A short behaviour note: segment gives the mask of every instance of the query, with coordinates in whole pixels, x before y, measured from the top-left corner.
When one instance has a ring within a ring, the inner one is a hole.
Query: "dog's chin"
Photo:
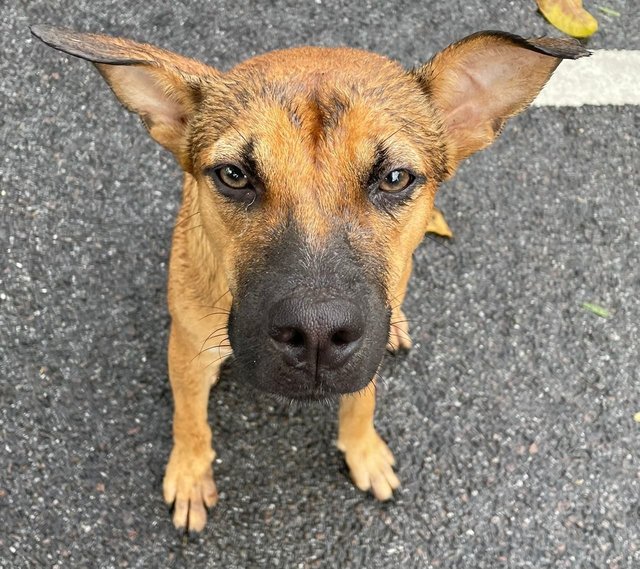
[[[282,402],[290,403],[323,404],[331,404],[337,402],[341,396],[358,392],[367,387],[372,381],[362,382],[362,385],[349,390],[338,390],[329,388],[321,384],[314,387],[302,388],[298,387],[294,384],[290,384],[285,387],[281,384],[273,384],[262,382],[251,382],[252,387],[259,392]]]
[[[323,390],[286,393],[267,390],[258,387],[257,390],[268,397],[287,404],[299,403],[305,405],[312,405],[316,404],[325,405],[331,405],[339,400],[340,395],[335,393],[330,393]]]

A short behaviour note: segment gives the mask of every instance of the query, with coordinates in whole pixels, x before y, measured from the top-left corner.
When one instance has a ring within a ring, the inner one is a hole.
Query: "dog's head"
[[[374,376],[382,358],[388,336],[391,310],[398,304],[414,252],[432,216],[434,196],[439,183],[452,175],[459,161],[492,143],[507,119],[526,108],[563,58],[576,58],[588,53],[575,42],[543,38],[530,40],[499,32],[476,33],[445,49],[420,68],[409,71],[381,56],[353,49],[300,48],[269,53],[249,60],[226,73],[157,48],[125,40],[36,26],[32,32],[52,47],[94,62],[122,103],[140,115],[153,138],[174,153],[196,191],[203,238],[214,258],[200,260],[221,270],[233,296],[228,332],[241,373],[261,388],[293,398],[311,399],[363,389]]]

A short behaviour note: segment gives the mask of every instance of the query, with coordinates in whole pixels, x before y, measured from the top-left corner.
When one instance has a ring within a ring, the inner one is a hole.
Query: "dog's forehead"
[[[365,78],[375,76],[379,79],[383,79],[385,75],[404,75],[404,69],[398,63],[378,54],[362,50],[342,47],[334,48],[306,46],[274,51],[256,56],[239,64],[231,70],[228,74],[239,76],[258,73],[266,80],[281,80],[295,77],[313,79],[323,79],[330,82],[339,81],[340,77]]]
[[[246,109],[258,105],[276,104],[291,112],[292,118],[297,120],[295,110],[311,109],[321,116],[323,121],[332,123],[336,115],[359,103],[365,104],[370,108],[379,107],[389,110],[398,109],[407,110],[407,98],[417,97],[421,94],[417,84],[401,65],[383,56],[361,50],[345,48],[302,47],[271,52],[257,56],[238,65],[227,74],[225,84],[229,94]]]
[[[401,136],[393,134],[402,130],[422,148],[425,137],[431,136],[437,128],[428,99],[413,76],[396,62],[374,53],[348,48],[304,47],[266,53],[243,62],[223,76],[222,81],[213,85],[210,98],[206,97],[192,136],[193,148],[205,150],[200,159],[205,163],[235,158],[250,140],[252,148],[269,148],[291,146],[312,156],[322,147],[335,151],[345,147],[345,141],[352,143],[367,140],[366,145],[358,147],[373,155],[377,144],[398,141]],[[295,146],[294,140],[305,142]]]

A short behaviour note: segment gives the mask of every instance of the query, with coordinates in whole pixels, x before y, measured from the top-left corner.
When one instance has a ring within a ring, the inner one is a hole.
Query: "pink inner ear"
[[[133,65],[129,66],[109,66],[104,71],[110,83],[116,94],[127,107],[141,115],[149,125],[163,125],[169,127],[181,127],[185,121],[185,109],[175,94],[171,92],[171,87],[156,68],[146,65]]]
[[[540,63],[550,61],[552,58],[514,46],[502,46],[489,50],[471,51],[458,61],[453,69],[449,69],[447,80],[448,91],[443,92],[445,121],[450,130],[469,130],[501,124],[509,116],[517,112],[533,98],[540,87],[540,81],[546,81],[547,70],[545,65],[543,71],[539,69]]]
[[[470,70],[461,67],[453,71],[450,81],[450,91],[446,101],[444,119],[449,129],[454,130],[477,123],[484,103],[486,88],[480,80],[478,80]]]

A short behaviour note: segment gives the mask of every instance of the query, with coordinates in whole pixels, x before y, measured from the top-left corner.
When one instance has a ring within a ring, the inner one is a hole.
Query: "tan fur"
[[[243,268],[251,265],[288,216],[294,218],[312,247],[322,248],[337,225],[348,227],[351,246],[364,254],[374,252],[384,270],[379,275],[392,315],[388,349],[410,348],[408,325],[401,307],[412,268],[412,254],[427,230],[450,236],[450,229],[433,204],[438,183],[452,174],[461,159],[492,142],[506,119],[523,109],[540,89],[560,60],[541,51],[561,51],[560,57],[578,57],[583,53],[572,44],[516,38],[492,33],[476,35],[450,47],[413,73],[381,56],[354,49],[298,48],[253,57],[225,74],[200,63],[154,47],[125,40],[39,26],[32,31],[51,46],[94,62],[124,106],[140,115],[153,138],[174,153],[184,171],[183,200],[174,231],[169,274],[168,301],[172,319],[169,348],[169,371],[174,400],[174,443],[163,484],[165,501],[174,504],[174,525],[198,531],[206,524],[206,509],[217,502],[217,494],[211,466],[215,455],[207,415],[209,388],[216,382],[222,361],[232,352],[227,335],[227,319]],[[385,501],[400,484],[393,470],[394,457],[374,429],[375,385],[373,381],[361,392],[341,397],[338,441],[357,487]],[[374,208],[361,184],[382,142],[394,164],[424,174],[424,183],[413,193],[408,204],[390,214]],[[265,189],[263,203],[250,214],[218,194],[206,170],[215,164],[238,162],[250,138]]]

